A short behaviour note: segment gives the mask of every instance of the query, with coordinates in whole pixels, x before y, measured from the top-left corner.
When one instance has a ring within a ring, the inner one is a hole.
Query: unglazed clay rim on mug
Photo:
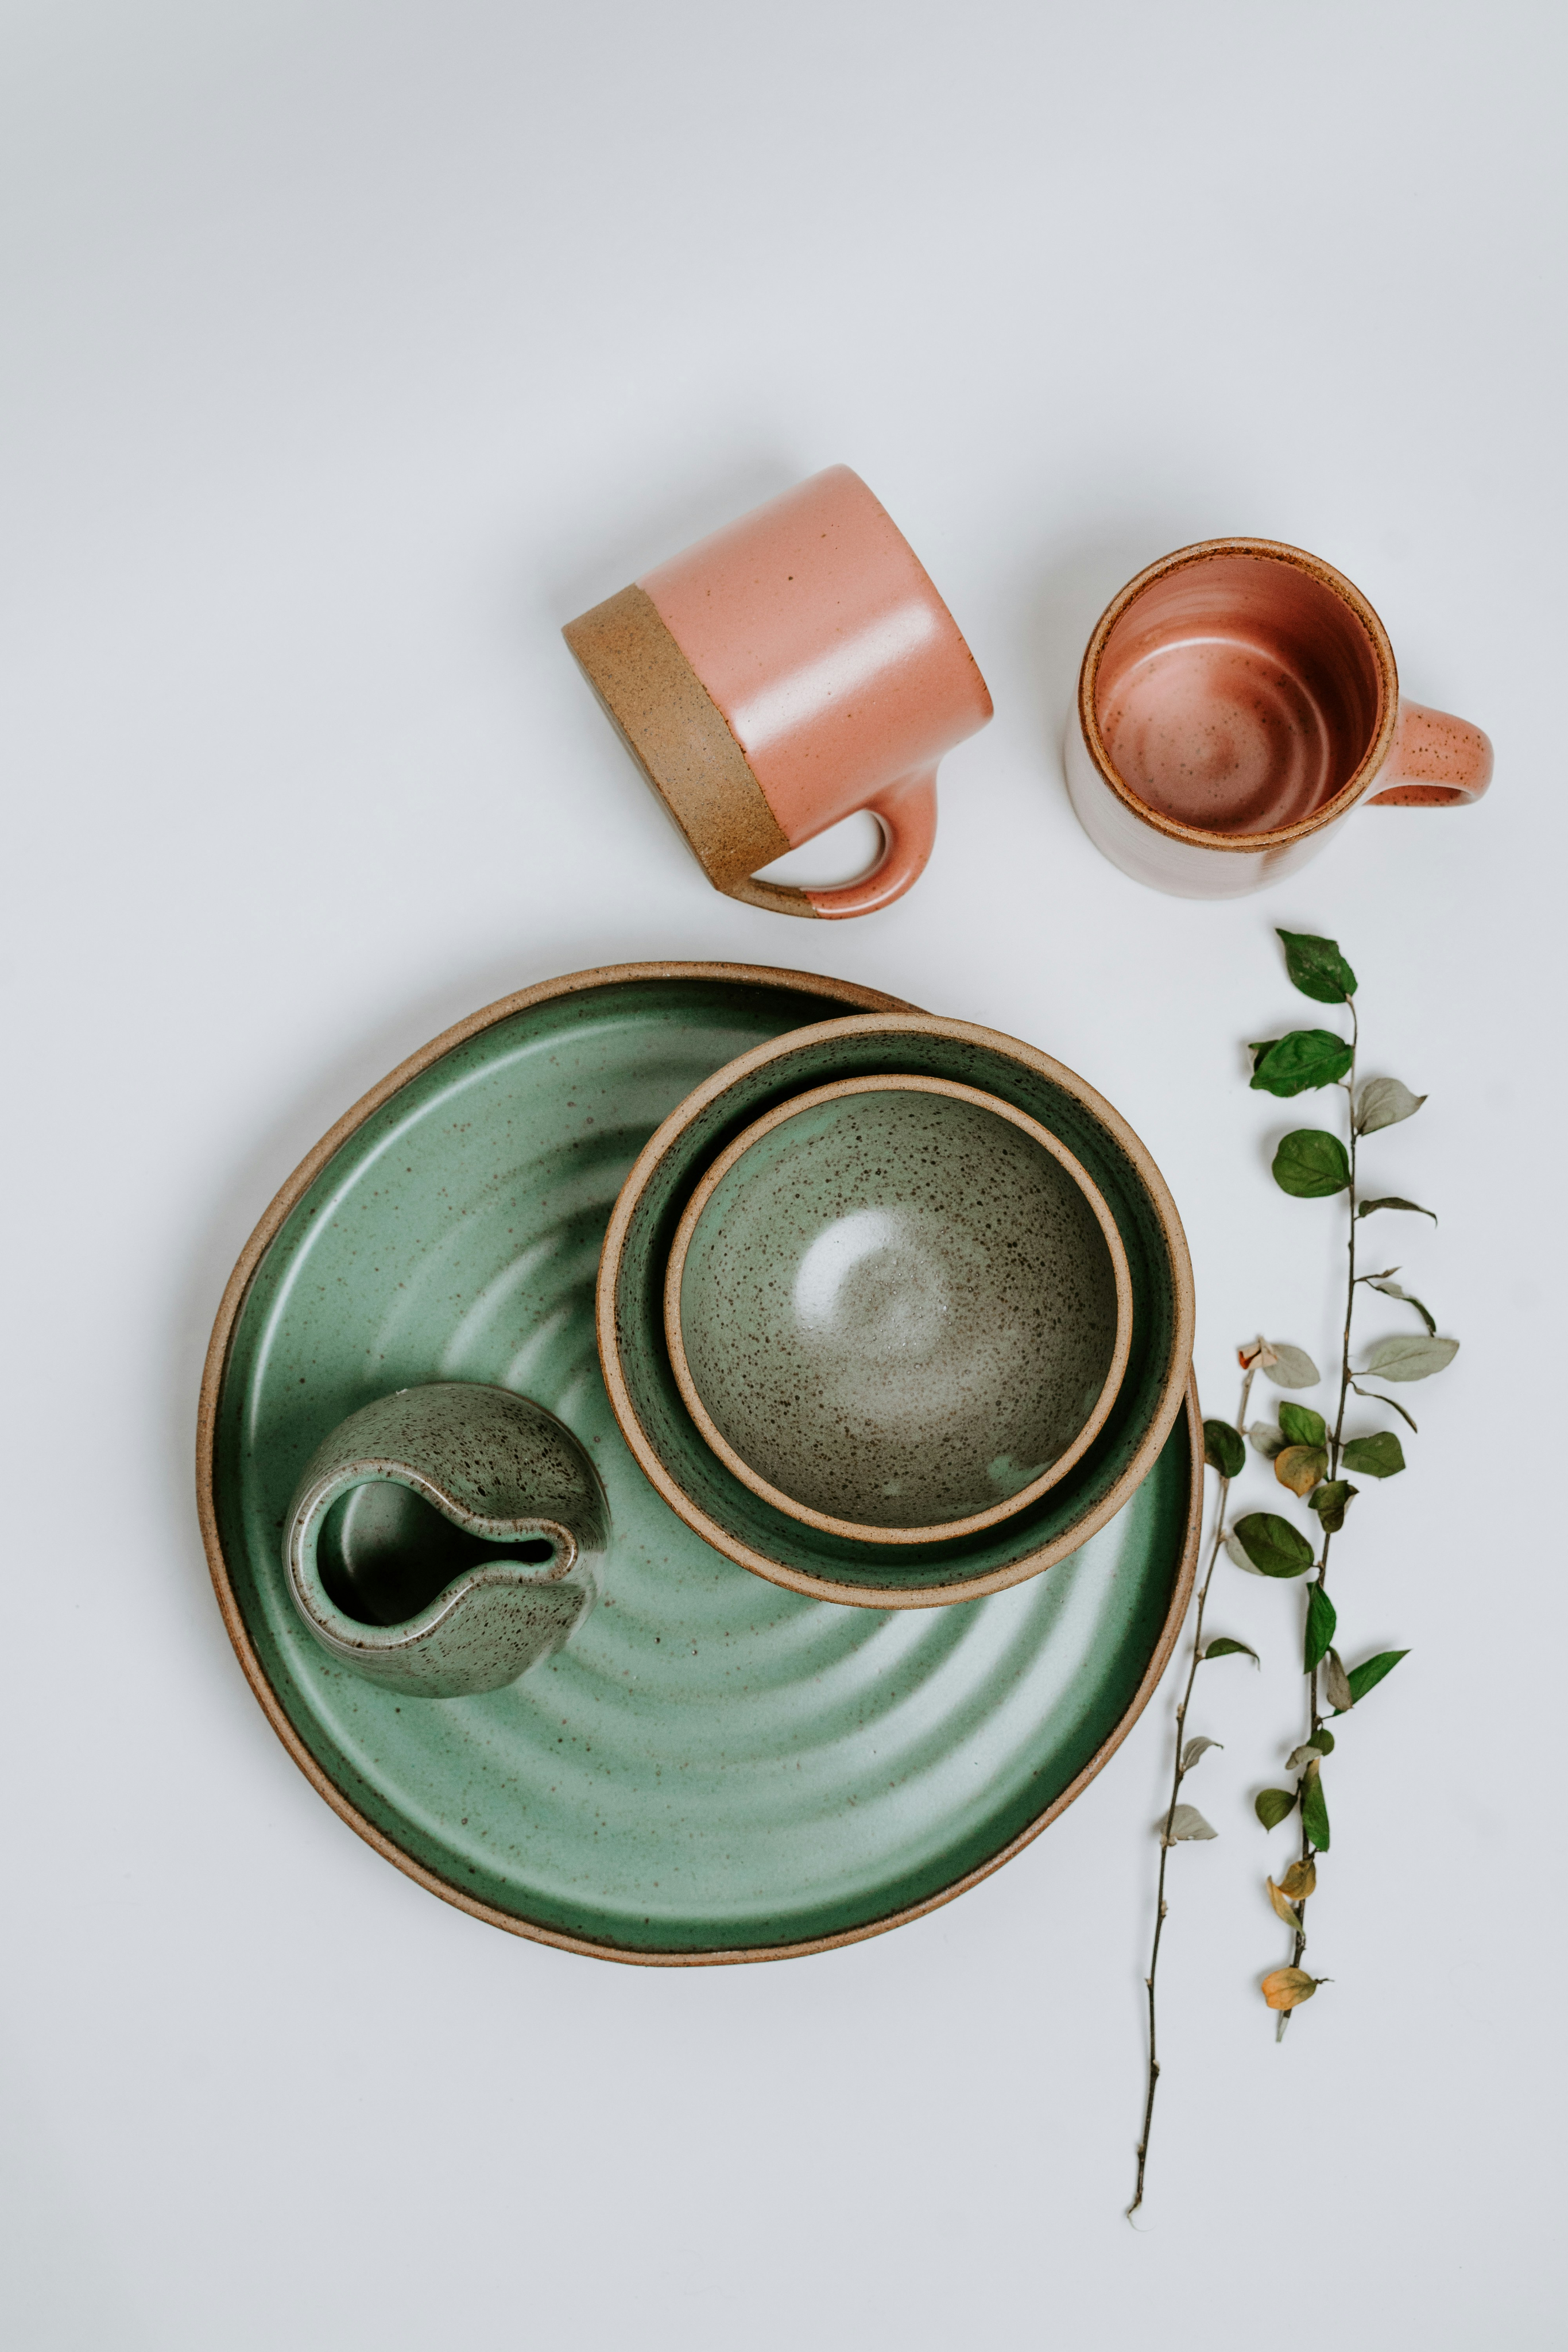
[[[998,1524],[1031,1504],[1066,1475],[1092,1444],[1112,1411],[1126,1369],[1132,1347],[1133,1290],[1125,1247],[1103,1193],[1075,1156],[1042,1124],[1000,1098],[961,1082],[913,1075],[890,1074],[841,1080],[808,1090],[764,1114],[729,1144],[702,1178],[681,1219],[666,1265],[664,1321],[672,1366],[683,1401],[706,1444],[744,1485],[786,1515],[827,1532],[854,1539],[899,1544],[928,1544],[965,1536]],[[1070,1445],[1037,1479],[988,1509],[954,1520],[915,1527],[889,1527],[847,1519],[815,1509],[768,1483],[747,1463],[719,1431],[702,1399],[686,1357],[680,1312],[681,1280],[696,1224],[718,1184],[754,1144],[789,1120],[828,1101],[885,1091],[942,1095],[986,1110],[1010,1122],[1063,1167],[1095,1215],[1111,1258],[1116,1294],[1115,1342],[1103,1386],[1089,1416]]]
[[[1196,1306],[1190,1257],[1175,1201],[1147,1150],[1119,1113],[1081,1077],[1040,1050],[1001,1033],[970,1024],[913,1012],[848,1016],[788,1033],[727,1064],[693,1091],[652,1136],[625,1180],[607,1226],[600,1261],[595,1313],[601,1367],[615,1419],[638,1465],[681,1519],[715,1549],[769,1582],[841,1605],[884,1609],[942,1607],[978,1598],[1029,1580],[1078,1549],[1131,1498],[1152,1467],[1181,1412],[1190,1384]],[[805,1045],[868,1033],[874,1023],[894,1034],[925,1034],[972,1042],[1030,1068],[1076,1099],[1107,1130],[1133,1165],[1163,1234],[1170,1271],[1175,1314],[1169,1360],[1158,1405],[1131,1461],[1101,1501],[1062,1534],[1001,1569],[951,1584],[859,1589],[794,1568],[734,1536],[695,1502],[667,1467],[643,1428],[619,1358],[617,1298],[623,1253],[638,1202],[664,1159],[695,1118],[738,1080]]]
[[[1394,652],[1382,621],[1364,593],[1333,566],[1292,544],[1249,538],[1226,538],[1191,544],[1157,560],[1124,586],[1102,614],[1086,647],[1078,687],[1078,717],[1087,750],[1102,779],[1134,816],[1167,837],[1209,850],[1255,854],[1291,845],[1337,821],[1362,799],[1387,759],[1399,719],[1399,693]],[[1096,705],[1100,665],[1113,629],[1131,606],[1162,578],[1217,559],[1239,557],[1278,562],[1297,568],[1342,601],[1350,610],[1363,632],[1377,669],[1378,717],[1370,741],[1352,776],[1320,809],[1291,825],[1266,831],[1229,833],[1186,824],[1155,809],[1130,788],[1112,761],[1101,734]]]

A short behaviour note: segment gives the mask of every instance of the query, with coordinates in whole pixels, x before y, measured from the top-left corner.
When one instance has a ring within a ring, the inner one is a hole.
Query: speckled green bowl
[[[665,1338],[683,1399],[709,1445],[745,1484],[795,1519],[861,1539],[925,1543],[968,1534],[1011,1516],[1068,1475],[1110,1413],[1131,1347],[1132,1292],[1124,1250],[1109,1208],[1082,1166],[1051,1132],[989,1093],[927,1077],[877,1076],[806,1091],[754,1122],[707,1170],[686,1208],[665,1270]]]
[[[1118,1113],[1080,1078],[1038,1049],[993,1031],[924,1014],[874,1014],[820,1023],[746,1054],[695,1089],[649,1140],[627,1180],[607,1229],[597,1292],[598,1339],[607,1389],[623,1435],[647,1476],[691,1528],[728,1557],[769,1580],[816,1597],[879,1609],[936,1606],[994,1592],[1041,1572],[1083,1543],[1128,1500],[1156,1459],[1181,1408],[1190,1365],[1194,1313],[1190,1264],[1176,1209],[1153,1160]],[[1125,1372],[1103,1426],[1064,1479],[998,1524],[930,1543],[862,1539],[790,1517],[741,1481],[708,1444],[684,1401],[664,1332],[664,1279],[673,1244],[691,1196],[720,1154],[761,1116],[809,1089],[851,1078],[894,1074],[949,1079],[999,1097],[1053,1132],[1082,1165],[1108,1204],[1125,1252],[1133,1293],[1132,1339]]]

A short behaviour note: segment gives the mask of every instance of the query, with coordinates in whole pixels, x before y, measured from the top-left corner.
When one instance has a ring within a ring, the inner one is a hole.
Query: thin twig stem
[[[1156,1895],[1156,1911],[1146,1983],[1148,2023],[1148,2074],[1142,2134],[1138,2146],[1135,2194],[1125,2213],[1129,2221],[1143,2203],[1146,2163],[1159,2069],[1156,2030],[1156,1977],[1166,1906],[1165,1895],[1166,1870],[1171,1846],[1171,1832],[1184,1773],[1185,1725],[1202,1651],[1204,1618],[1209,1590],[1223,1541],[1225,1515],[1230,1479],[1221,1472],[1207,1568],[1197,1594],[1192,1654],[1185,1686],[1175,1714],[1176,1740],[1170,1798],[1161,1836]],[[1242,1383],[1236,1428],[1244,1440],[1247,1411],[1256,1368],[1247,1369]]]
[[[1341,1381],[1336,1417],[1330,1444],[1329,1479],[1338,1478],[1343,1445],[1343,1426],[1352,1383],[1350,1361],[1356,1286],[1356,1171],[1358,1139],[1355,1118],[1356,1059],[1360,1029],[1354,998],[1348,1001],[1353,1024],[1351,1065],[1345,1087],[1348,1109],[1350,1177],[1347,1194],[1349,1219],[1346,1303],[1342,1341]],[[1315,1666],[1308,1676],[1309,1741],[1321,1730],[1323,1719],[1319,1707],[1319,1668]],[[1307,1898],[1304,1895],[1296,1906],[1301,1924],[1296,1928],[1291,1964],[1299,1968],[1306,1943],[1304,1924]],[[1324,1589],[1332,1534],[1324,1530],[1316,1582]],[[1313,1853],[1302,1811],[1301,1860],[1304,1869]],[[1277,2017],[1276,2040],[1281,2042],[1292,2011],[1282,2009]]]

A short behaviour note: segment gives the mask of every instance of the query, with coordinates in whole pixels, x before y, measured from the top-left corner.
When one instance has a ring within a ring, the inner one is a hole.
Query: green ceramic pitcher
[[[304,1467],[287,1517],[282,1556],[291,1599],[314,1638],[352,1672],[415,1697],[449,1698],[499,1689],[560,1648],[597,1601],[610,1526],[604,1493],[590,1457],[574,1435],[545,1408],[508,1391],[476,1382],[448,1381],[406,1389],[365,1406],[336,1427]]]

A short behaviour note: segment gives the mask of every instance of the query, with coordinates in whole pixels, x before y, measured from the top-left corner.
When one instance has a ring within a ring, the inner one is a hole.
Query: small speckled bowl
[[[1000,1591],[1042,1572],[1077,1549],[1138,1493],[1183,1407],[1189,1373],[1195,1311],[1189,1258],[1176,1207],[1152,1158],[1119,1114],[1080,1078],[1034,1046],[977,1025],[912,1013],[874,1013],[795,1029],[738,1057],[699,1084],[647,1141],[621,1190],[601,1254],[596,1310],[600,1357],[611,1405],[634,1459],[673,1510],[715,1549],[768,1580],[817,1598],[875,1609],[936,1607]],[[815,1087],[889,1076],[936,1078],[993,1096],[1048,1130],[1083,1168],[1107,1204],[1126,1255],[1132,1286],[1131,1349],[1104,1424],[1075,1463],[1048,1489],[970,1533],[917,1540],[844,1535],[785,1512],[737,1476],[702,1433],[681,1391],[666,1338],[665,1279],[678,1229],[695,1192],[726,1150],[758,1120]]]
[[[738,1479],[780,1510],[819,1529],[892,1543],[931,1542],[989,1528],[1047,1492],[1079,1461],[1109,1415],[1131,1351],[1132,1286],[1125,1251],[1106,1202],[1079,1160],[1045,1126],[995,1096],[949,1079],[906,1075],[858,1077],[811,1089],[766,1114],[725,1149],[698,1184],[678,1227],[664,1281],[665,1336],[681,1395],[702,1434]]]

